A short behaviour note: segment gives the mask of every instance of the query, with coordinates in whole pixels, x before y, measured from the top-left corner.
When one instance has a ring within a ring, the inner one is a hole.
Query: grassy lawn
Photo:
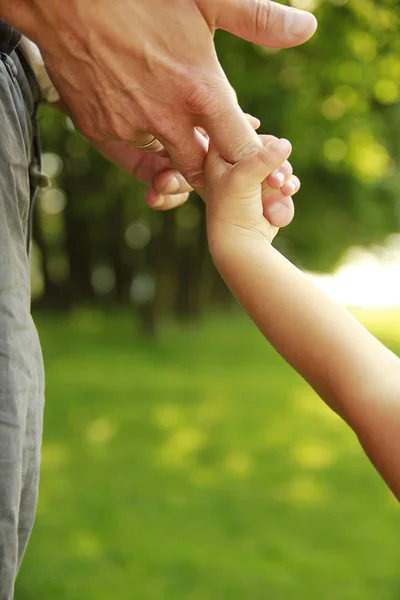
[[[233,314],[209,319],[204,325],[184,331],[169,329],[157,343],[143,342],[137,335],[128,315],[84,313],[66,318],[39,317],[38,321],[47,365],[47,401],[40,503],[35,531],[17,585],[16,600],[395,600],[400,598],[399,544],[400,510],[362,454],[353,435],[271,349],[245,317]],[[360,317],[400,354],[400,313],[360,313]]]

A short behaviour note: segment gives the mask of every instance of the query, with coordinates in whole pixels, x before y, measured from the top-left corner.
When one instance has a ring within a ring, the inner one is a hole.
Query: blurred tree
[[[216,40],[220,59],[244,109],[261,118],[263,131],[290,138],[294,145],[293,164],[303,183],[303,189],[296,199],[298,214],[293,226],[281,232],[276,245],[288,256],[308,269],[325,270],[332,268],[349,246],[382,241],[389,233],[400,230],[400,178],[394,166],[400,152],[400,42],[397,35],[400,14],[398,0],[292,0],[292,6],[314,10],[321,24],[314,40],[303,47],[281,51],[264,50],[219,31]],[[43,193],[36,207],[35,224],[36,276],[42,283],[34,286],[45,305],[69,306],[79,302],[133,302],[141,313],[146,330],[154,332],[160,318],[176,314],[183,318],[192,318],[218,299],[225,302],[229,297],[216,274],[208,255],[202,202],[196,197],[172,214],[162,215],[149,210],[143,203],[143,187],[100,157],[74,129],[70,121],[56,111],[43,107],[41,123],[45,169],[53,178],[55,187]]]

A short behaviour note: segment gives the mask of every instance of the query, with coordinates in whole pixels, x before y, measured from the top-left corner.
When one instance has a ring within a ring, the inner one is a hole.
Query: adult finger
[[[154,189],[150,189],[146,194],[145,200],[148,206],[159,211],[168,211],[178,207],[184,204],[188,200],[189,196],[189,192],[178,194],[168,195],[164,195],[157,193]]]
[[[153,187],[156,192],[163,195],[176,194],[193,191],[193,189],[179,171],[175,169],[167,169],[162,171],[155,176],[153,183]],[[253,129],[255,130],[259,128],[261,124],[259,119],[249,114],[245,113],[245,116]],[[204,129],[197,127],[197,130],[204,138],[205,136],[208,144],[208,137]]]
[[[317,20],[311,13],[285,6],[269,0],[219,0],[215,10],[217,11],[216,26],[242,38],[261,46],[273,48],[284,48],[297,46],[305,42],[313,36],[317,28]]]
[[[252,126],[254,130],[258,130],[261,125],[261,121],[256,117],[253,116],[253,115],[246,113],[244,113],[251,126]]]
[[[187,106],[196,125],[200,125],[207,133],[220,156],[229,163],[235,164],[258,148],[262,148],[262,143],[248,119],[241,109],[225,75],[220,67],[220,76],[218,81],[202,84],[197,87],[196,92],[187,102]]]
[[[161,172],[156,175],[153,181],[153,188],[157,193],[166,195],[173,194],[177,194],[191,192],[193,189],[187,182],[183,176],[175,169],[168,169]]]
[[[110,161],[119,167],[125,170],[141,181],[147,184],[151,184],[158,173],[171,169],[172,165],[170,158],[157,155],[153,155],[149,153],[144,153],[137,149],[127,142],[110,139],[101,141],[93,142],[93,146]]]
[[[171,132],[162,142],[171,157],[175,167],[184,177],[188,183],[193,189],[200,190],[204,187],[204,164],[208,149],[209,142],[206,137],[199,132],[195,127],[188,123],[181,127]]]
[[[166,152],[164,147],[158,139],[153,135],[149,133],[144,133],[139,135],[133,140],[129,143],[135,148],[143,152],[149,152],[155,154],[160,154],[165,156]]]

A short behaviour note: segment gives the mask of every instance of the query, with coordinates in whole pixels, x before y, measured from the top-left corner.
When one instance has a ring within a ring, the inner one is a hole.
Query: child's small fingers
[[[300,181],[297,176],[292,176],[289,180],[285,182],[281,189],[282,194],[286,196],[292,196],[296,194],[299,190],[301,185]]]
[[[271,187],[277,188],[281,188],[284,184],[291,176],[293,173],[293,168],[289,161],[286,161],[268,177],[268,182]]]
[[[293,220],[295,211],[293,201],[291,197],[283,196],[280,191],[275,192],[276,196],[270,196],[266,199],[263,200],[263,212],[264,216],[269,222],[269,223],[275,227],[282,228],[288,226]]]
[[[281,160],[283,164],[286,164],[288,156],[291,154],[292,147],[289,141],[285,139],[275,139],[268,136],[260,136],[261,140],[263,143],[263,150],[258,153],[259,159],[263,162],[266,169],[270,171],[269,175],[275,171]],[[269,137],[269,139],[264,139]]]

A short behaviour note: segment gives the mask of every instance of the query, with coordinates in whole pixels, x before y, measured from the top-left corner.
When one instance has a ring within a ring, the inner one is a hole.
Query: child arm
[[[216,216],[212,206],[209,207],[208,228],[210,247],[216,265],[230,288],[264,335],[276,349],[310,384],[327,404],[348,422],[357,435],[370,459],[396,495],[400,500],[400,360],[374,337],[348,312],[324,294],[300,271],[275,250],[257,226],[237,222],[237,202],[234,220],[227,218],[226,203],[223,218]],[[243,206],[248,206],[252,203],[247,199]]]

